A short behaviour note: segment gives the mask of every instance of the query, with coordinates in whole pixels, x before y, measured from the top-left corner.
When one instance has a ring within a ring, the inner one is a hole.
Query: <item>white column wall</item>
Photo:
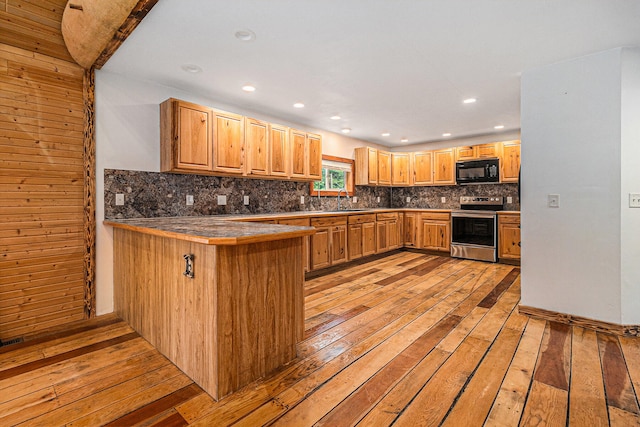
[[[621,80],[620,65],[621,49],[615,49],[524,72],[522,76],[521,108],[522,158],[522,305],[617,323],[621,322],[621,137]],[[548,194],[560,194],[560,208],[547,208]]]

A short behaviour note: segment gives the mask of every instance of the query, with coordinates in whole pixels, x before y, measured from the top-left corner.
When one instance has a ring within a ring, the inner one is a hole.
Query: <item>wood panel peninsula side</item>
[[[105,220],[106,224],[114,227],[114,311],[215,399],[221,398],[296,358],[296,344],[302,340],[304,330],[303,295],[304,276],[303,239],[315,232],[312,227],[236,222],[205,217],[161,218],[126,220]],[[188,276],[186,256],[192,255],[192,278]]]

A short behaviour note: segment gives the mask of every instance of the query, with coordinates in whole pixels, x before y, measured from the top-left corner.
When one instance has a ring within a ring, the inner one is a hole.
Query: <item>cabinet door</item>
[[[438,248],[438,223],[430,220],[422,220],[421,229],[421,237],[420,248],[425,249],[434,249],[434,250]]]
[[[439,150],[433,152],[434,158],[434,185],[455,185],[455,170],[454,153],[452,148],[447,149]]]
[[[437,243],[437,249],[442,251],[449,252],[450,250],[450,227],[449,223],[439,223],[436,234],[437,238],[436,245]]]
[[[398,220],[391,220],[387,222],[387,235],[388,249],[390,250],[395,249],[400,247],[401,235],[400,229],[400,225]]]
[[[376,253],[384,252],[388,250],[387,229],[387,221],[377,221],[376,224]]]
[[[289,137],[289,129],[286,127],[272,124],[270,127],[269,140],[270,176],[275,176],[288,177],[288,169]]]
[[[368,159],[367,157],[368,167],[368,184],[378,184],[378,151],[375,149],[367,147]]]
[[[321,227],[323,228],[316,227],[316,233],[311,236],[311,268],[315,270],[316,269],[327,267],[330,265],[330,231],[328,227]]]
[[[499,143],[489,143],[485,144],[481,144],[476,146],[476,154],[478,158],[495,158],[499,157]]]
[[[391,153],[383,151],[378,151],[378,185],[391,185]]]
[[[348,256],[349,260],[354,260],[359,258],[363,256],[363,229],[362,224],[351,224],[347,227],[349,227],[347,240],[348,242]]]
[[[501,182],[517,182],[520,168],[520,141],[508,141],[503,143],[501,167]]]
[[[237,174],[242,174],[244,165],[244,117],[236,114],[218,111],[214,111],[214,124],[213,151],[214,171]]]
[[[521,247],[520,230],[519,225],[513,224],[504,224],[499,227],[499,258],[508,259],[520,259],[521,255]]]
[[[403,186],[408,186],[410,173],[409,172],[410,165],[409,158],[409,153],[392,153],[392,185]]]
[[[362,243],[362,252],[363,256],[371,255],[376,253],[376,222],[372,222],[368,223],[362,223],[362,234],[363,238]]]
[[[290,149],[291,163],[290,176],[297,178],[306,178],[307,174],[306,150],[307,144],[307,138],[306,134],[307,133],[292,129],[290,131]]]
[[[308,172],[307,177],[314,180],[320,180],[322,177],[322,149],[321,136],[314,134],[307,134],[307,141],[308,147],[307,152]]]
[[[417,152],[412,154],[412,185],[429,185],[433,184],[433,153],[429,150],[424,152]]]
[[[456,154],[456,160],[468,160],[473,159],[477,157],[476,147],[474,146],[460,146],[455,148]]]
[[[331,250],[331,258],[330,262],[332,265],[342,263],[347,261],[347,227],[348,226],[344,225],[331,226],[331,236],[330,240]]]
[[[203,106],[173,99],[169,99],[161,104],[160,108],[161,114],[161,171],[165,172],[172,171],[211,171],[213,167],[213,142],[212,138],[213,114],[211,109]]]
[[[252,118],[247,118],[245,130],[245,143],[248,153],[247,157],[246,172],[248,175],[269,176],[269,124]]]
[[[417,231],[416,222],[416,213],[404,213],[404,221],[403,242],[404,246],[411,247],[416,247],[416,229]]]

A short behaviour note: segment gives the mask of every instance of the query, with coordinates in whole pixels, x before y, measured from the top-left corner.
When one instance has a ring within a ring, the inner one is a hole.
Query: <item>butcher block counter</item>
[[[206,217],[182,217],[122,220],[105,220],[105,224],[113,227],[114,259],[114,311],[215,399],[219,399],[296,358],[296,344],[302,340],[304,330],[303,295],[304,276],[303,238],[314,233],[314,228],[268,224],[243,223]]]

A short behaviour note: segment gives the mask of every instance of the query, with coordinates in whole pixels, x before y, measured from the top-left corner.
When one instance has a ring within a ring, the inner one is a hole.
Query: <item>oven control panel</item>
[[[460,204],[463,205],[503,205],[505,199],[501,196],[460,196]]]

